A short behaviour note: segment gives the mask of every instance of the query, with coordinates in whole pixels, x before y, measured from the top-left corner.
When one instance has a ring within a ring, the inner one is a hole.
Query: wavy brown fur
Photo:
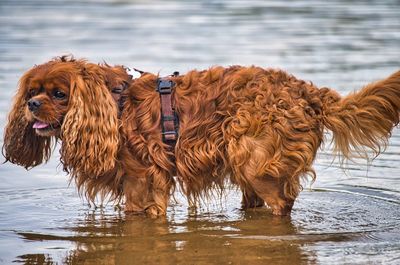
[[[65,116],[61,131],[62,147],[61,152],[64,165],[72,174],[78,173],[87,176],[98,176],[105,172],[109,171],[115,167],[115,159],[118,149],[119,134],[118,129],[117,108],[105,84],[105,80],[100,78],[103,74],[97,66],[86,64],[84,68],[79,75],[74,76],[71,82],[71,96],[69,104],[69,110]]]
[[[318,120],[322,105],[317,88],[282,71],[255,67],[248,68],[236,66],[226,69],[219,67],[201,72],[193,71],[177,82],[178,111],[182,121],[181,128],[181,137],[176,149],[178,174],[188,195],[196,201],[200,194],[215,183],[220,187],[223,183],[223,178],[231,173],[232,180],[240,186],[245,194],[256,194],[273,207],[279,207],[296,197],[301,187],[299,178],[308,174],[314,177],[314,172],[311,166],[316,151],[322,140],[322,126]],[[255,191],[256,180],[264,178],[278,189],[272,197],[262,191]],[[194,107],[194,115],[190,107]]]
[[[157,92],[155,90],[156,76],[148,74],[144,74],[141,78],[135,81],[125,95],[127,98],[123,111],[121,119],[123,132],[125,136],[126,144],[132,158],[136,164],[133,168],[132,175],[128,175],[127,183],[134,182],[138,179],[143,179],[143,185],[149,185],[150,191],[148,202],[143,202],[139,205],[132,206],[128,201],[127,203],[128,210],[130,207],[137,208],[143,208],[149,213],[158,215],[165,214],[168,201],[174,185],[174,181],[172,177],[174,172],[174,166],[171,160],[172,153],[166,151],[167,147],[163,142],[161,137],[160,124],[161,115],[160,112],[160,103]],[[136,201],[144,194],[137,193],[129,195],[132,191],[127,191],[129,196],[134,196],[131,200]],[[139,171],[134,169],[140,168]]]
[[[367,149],[373,151],[373,155],[377,157],[386,146],[388,138],[390,137],[393,126],[399,124],[400,96],[400,71],[395,73],[386,79],[369,84],[359,91],[353,93],[334,103],[327,108],[324,114],[324,122],[327,128],[333,132],[333,136],[335,147],[335,152],[342,154],[344,157],[350,159],[356,154],[362,157],[368,157]]]
[[[25,116],[25,112],[27,103],[28,83],[34,74],[34,68],[24,74],[19,81],[19,87],[16,95],[14,99],[13,106],[8,116],[8,121],[5,130],[3,147],[2,148],[2,152],[7,161],[23,166],[27,169],[34,167],[49,160],[52,149],[51,138],[37,135],[32,127],[33,123],[27,120]]]
[[[289,213],[295,199],[302,188],[301,179],[308,176],[315,180],[315,173],[312,166],[317,151],[323,139],[324,126],[333,131],[337,147],[346,157],[350,156],[349,146],[366,146],[376,150],[390,134],[390,130],[398,123],[398,115],[400,94],[398,73],[385,80],[368,86],[360,92],[342,99],[335,91],[325,88],[319,89],[310,83],[305,82],[279,70],[235,66],[229,68],[215,67],[205,71],[192,71],[182,76],[173,78],[176,84],[174,99],[174,103],[180,119],[180,136],[175,148],[176,164],[176,174],[184,192],[193,205],[216,188],[222,189],[227,177],[240,186],[244,194],[244,207],[262,206],[264,200],[272,207],[275,214],[284,214]],[[158,94],[154,92],[157,76],[147,74],[134,82],[129,91],[130,97],[125,109],[124,130],[133,153],[139,155],[138,160],[150,162],[149,167],[162,167],[167,175],[172,173],[167,159],[170,155],[161,141],[160,132],[160,104]],[[168,176],[164,176],[164,183],[168,183]],[[148,146],[155,151],[150,154]]]
[[[322,112],[322,105],[318,89],[281,71],[260,69],[256,67],[246,68],[237,66],[226,69],[221,67],[213,68],[207,71],[192,71],[182,77],[176,77],[175,104],[180,120],[180,137],[175,149],[177,176],[185,193],[193,204],[215,187],[222,188],[226,177],[232,174],[232,180],[241,186],[245,194],[254,194],[254,180],[265,178],[272,180],[272,187],[279,190],[273,193],[277,198],[262,194],[270,205],[282,208],[296,197],[300,189],[300,177],[307,174],[314,175],[311,165],[316,151],[322,140],[322,125],[317,118]],[[152,166],[162,167],[166,173],[172,174],[168,160],[169,155],[161,141],[160,126],[160,104],[158,95],[155,91],[156,76],[147,74],[133,83],[129,91],[130,96],[124,110],[127,116],[122,117],[124,123],[123,127],[134,156]],[[164,176],[162,183],[168,183],[168,176]],[[147,150],[149,146],[153,148],[152,154]]]
[[[243,191],[243,204],[245,208],[263,206],[265,201],[272,209],[274,214],[280,215],[289,214],[294,202],[302,188],[301,179],[309,176],[315,180],[315,174],[312,165],[326,129],[333,131],[335,150],[348,158],[368,147],[378,155],[385,146],[392,129],[399,121],[400,97],[400,71],[386,79],[366,86],[360,91],[343,98],[328,88],[319,89],[312,84],[298,79],[280,70],[235,66],[227,68],[214,67],[204,71],[192,71],[182,76],[171,77],[176,84],[173,96],[173,103],[180,119],[179,138],[174,151],[162,142],[160,123],[160,95],[155,91],[157,76],[147,73],[132,81],[123,67],[91,64],[85,61],[62,57],[34,68],[23,76],[5,132],[3,152],[7,160],[30,168],[47,160],[51,152],[51,137],[37,136],[32,128],[33,120],[62,122],[59,134],[53,134],[62,141],[61,161],[82,193],[91,201],[98,195],[119,199],[125,197],[125,211],[144,211],[153,216],[164,215],[175,184],[173,176],[176,175],[183,191],[193,205],[216,190],[222,190],[228,178]],[[43,112],[32,113],[26,109],[27,100],[32,97],[43,100]],[[47,99],[56,85],[69,95],[69,100],[57,101]],[[37,94],[29,92],[31,78],[45,82]],[[121,95],[116,92],[128,87]],[[43,94],[43,87],[49,91]],[[23,151],[27,156],[19,156]]]
[[[106,74],[113,69],[106,66],[101,67],[97,65],[88,63],[84,60],[76,60],[72,57],[62,56],[44,64],[33,67],[20,80],[20,86],[9,117],[9,121],[5,130],[3,153],[7,160],[28,168],[36,166],[48,160],[51,154],[51,140],[61,139],[61,160],[65,170],[71,173],[71,180],[75,181],[79,190],[90,200],[94,201],[95,196],[99,194],[111,194],[113,198],[121,197],[121,184],[117,176],[120,175],[116,159],[119,148],[119,122],[117,116],[117,107],[105,83],[111,78]],[[41,92],[37,97],[43,100],[43,104],[37,116],[49,121],[54,120],[62,124],[59,135],[49,136],[39,136],[32,127],[35,121],[27,107],[27,103],[33,82],[38,83],[50,94],[52,87],[61,87],[70,94],[67,108],[61,109],[62,105],[57,105],[54,99],[50,100],[46,94]],[[58,114],[62,116],[62,121],[57,118]]]

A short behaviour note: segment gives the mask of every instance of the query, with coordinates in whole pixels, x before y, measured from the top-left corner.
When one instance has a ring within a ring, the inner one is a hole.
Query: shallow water
[[[400,131],[395,128],[387,151],[369,163],[363,160],[347,163],[343,172],[328,146],[320,151],[315,166],[318,177],[316,182],[302,192],[294,207],[291,217],[281,218],[273,217],[268,209],[240,211],[240,193],[230,189],[223,198],[211,201],[196,212],[188,208],[183,198],[177,193],[177,202],[172,202],[166,217],[154,220],[139,216],[126,215],[120,210],[110,205],[98,208],[91,207],[78,197],[73,186],[68,187],[68,179],[59,165],[57,152],[48,164],[28,171],[7,163],[0,166],[0,263],[53,264],[274,264],[400,264]],[[104,60],[166,75],[178,70],[182,73],[194,68],[200,69],[215,65],[254,65],[283,68],[303,79],[313,81],[316,85],[334,88],[345,94],[359,88],[364,84],[386,76],[400,68],[400,1],[293,1],[289,2],[279,1],[153,1],[105,0],[89,1],[1,0],[0,6],[0,132],[2,132],[18,79],[32,65],[44,62],[55,56],[68,53],[97,62]]]

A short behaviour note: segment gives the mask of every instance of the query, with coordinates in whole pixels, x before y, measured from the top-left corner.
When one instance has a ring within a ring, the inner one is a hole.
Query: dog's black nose
[[[30,99],[27,104],[28,104],[28,106],[29,110],[33,112],[37,110],[38,110],[38,109],[41,105],[42,103],[38,100],[34,99]]]

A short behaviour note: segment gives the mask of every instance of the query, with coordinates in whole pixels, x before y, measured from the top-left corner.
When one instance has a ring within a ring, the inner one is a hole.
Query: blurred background
[[[374,161],[351,161],[343,171],[332,155],[329,145],[320,151],[316,162],[317,182],[305,189],[296,204],[291,219],[274,220],[267,210],[243,213],[240,209],[240,193],[231,190],[220,202],[214,202],[196,212],[189,211],[185,202],[178,193],[178,203],[172,203],[167,218],[162,222],[128,216],[108,205],[100,209],[91,208],[79,198],[59,164],[57,148],[50,163],[28,171],[9,163],[0,165],[0,263],[8,264],[13,261],[29,264],[75,263],[122,264],[134,261],[147,263],[176,264],[242,263],[261,264],[339,263],[344,264],[395,264],[400,262],[400,210],[400,132],[395,128],[387,151]],[[123,65],[165,75],[178,71],[182,73],[192,69],[204,69],[214,65],[252,65],[284,69],[301,79],[311,81],[319,87],[325,86],[336,89],[343,95],[360,88],[367,83],[387,76],[400,69],[400,0],[331,1],[313,0],[280,1],[242,0],[166,1],[144,0],[0,0],[0,132],[2,136],[7,116],[20,76],[34,65],[43,63],[56,56],[69,54],[95,62]]]

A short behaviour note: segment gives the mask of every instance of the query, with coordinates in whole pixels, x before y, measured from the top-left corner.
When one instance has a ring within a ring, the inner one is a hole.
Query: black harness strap
[[[178,138],[179,132],[179,118],[175,110],[173,100],[173,89],[175,84],[170,78],[166,77],[167,78],[157,78],[157,91],[160,95],[161,115],[161,121],[162,137],[164,142],[173,148],[174,148]],[[179,72],[174,72],[173,76],[179,75]]]

